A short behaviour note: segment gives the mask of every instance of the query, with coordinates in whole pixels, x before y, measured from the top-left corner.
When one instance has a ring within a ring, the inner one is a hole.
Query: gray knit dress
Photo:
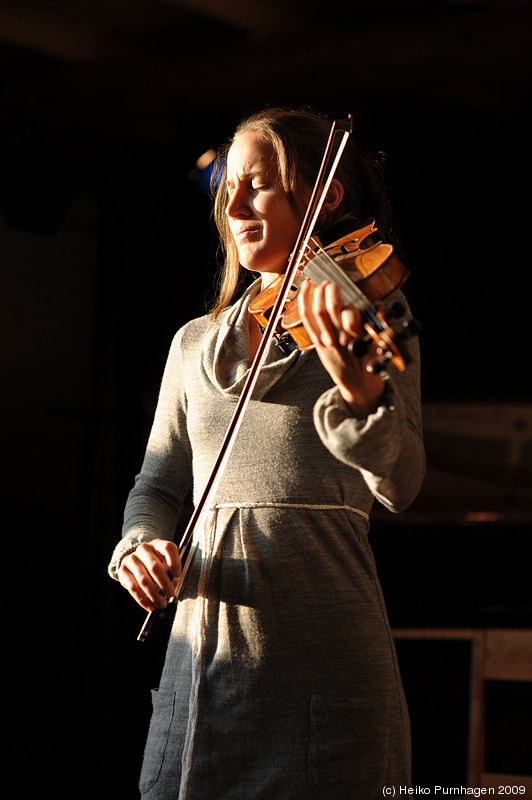
[[[375,497],[392,511],[401,511],[416,497],[425,469],[421,430],[417,341],[410,350],[414,361],[403,374],[393,372],[383,405],[364,422],[353,418],[314,352],[285,354],[273,340],[215,498],[196,534],[198,544],[176,612],[159,687],[153,694],[153,712],[139,785],[144,800],[370,800],[383,796],[383,786],[407,786],[410,772],[409,725],[393,643],[368,537],[368,516]],[[127,502],[123,535],[108,569],[115,579],[120,560],[138,544],[159,537],[172,539],[184,497],[192,485],[195,501],[199,500],[249,370],[248,303],[258,290],[257,282],[214,324],[207,316],[191,321],[177,333],[170,351],[145,460]]]

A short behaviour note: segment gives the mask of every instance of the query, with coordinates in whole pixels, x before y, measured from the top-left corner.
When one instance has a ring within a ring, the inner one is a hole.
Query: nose
[[[250,215],[251,210],[248,203],[246,201],[246,196],[244,190],[236,186],[231,193],[226,206],[225,212],[228,217],[235,219],[245,217]]]

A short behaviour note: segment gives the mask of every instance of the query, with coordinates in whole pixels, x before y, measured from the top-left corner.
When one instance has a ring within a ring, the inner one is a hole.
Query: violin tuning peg
[[[399,301],[395,301],[389,305],[385,308],[385,316],[390,319],[399,318],[403,316],[405,312],[405,308],[404,304]]]

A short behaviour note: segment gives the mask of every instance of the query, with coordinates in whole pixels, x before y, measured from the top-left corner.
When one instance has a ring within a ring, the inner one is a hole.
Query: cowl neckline
[[[210,325],[204,339],[200,365],[202,381],[206,390],[213,393],[218,393],[228,398],[239,398],[250,370],[249,335],[249,304],[260,291],[261,283],[260,278],[248,288],[237,302],[221,313],[217,322]],[[264,361],[252,395],[253,399],[260,400],[275,386],[285,381],[299,369],[309,356],[310,351],[302,352],[296,349],[288,354],[284,353],[274,338],[268,344]]]

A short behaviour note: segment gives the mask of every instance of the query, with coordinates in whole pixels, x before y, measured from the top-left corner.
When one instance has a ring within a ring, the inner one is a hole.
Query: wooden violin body
[[[345,301],[353,303],[361,312],[368,336],[376,343],[378,357],[382,356],[404,370],[404,358],[395,339],[394,332],[389,326],[382,313],[375,309],[374,303],[387,298],[406,281],[409,272],[394,252],[391,244],[381,242],[374,220],[362,228],[346,233],[325,244],[320,233],[310,239],[308,250],[302,260],[287,297],[276,334],[288,333],[301,351],[314,347],[299,315],[297,297],[302,281],[306,278],[316,285],[322,275],[323,265],[327,267],[325,277],[340,284]],[[265,326],[283,279],[281,274],[253,300],[249,309],[261,326]],[[329,240],[333,232],[338,229],[334,228],[326,235]]]
[[[357,285],[364,294],[372,303],[385,299],[403,284],[408,277],[409,272],[393,251],[392,245],[378,240],[378,232],[373,221],[363,228],[347,234],[323,248],[343,270],[352,282]],[[310,241],[320,242],[319,235]]]

